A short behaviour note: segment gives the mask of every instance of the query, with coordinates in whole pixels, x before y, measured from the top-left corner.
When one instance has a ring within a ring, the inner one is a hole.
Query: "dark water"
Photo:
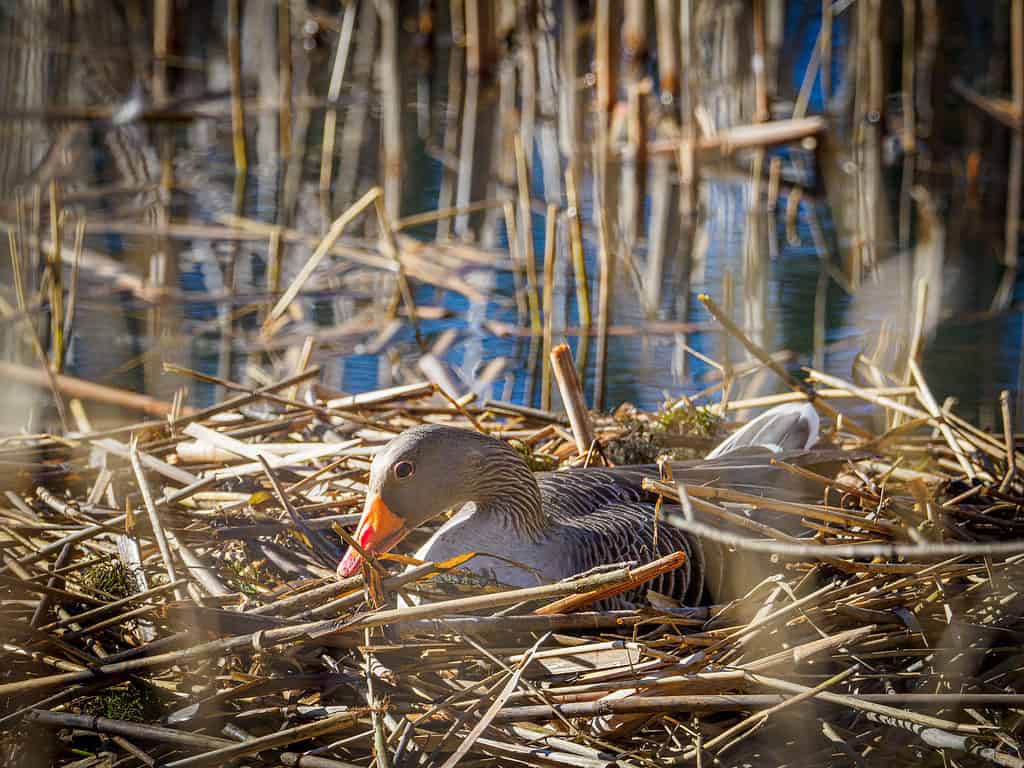
[[[752,156],[742,154],[705,168],[696,219],[680,224],[676,165],[668,164],[669,184],[656,186],[656,159],[649,160],[643,213],[610,212],[616,262],[611,324],[634,331],[608,339],[604,405],[629,401],[647,409],[708,386],[714,369],[686,349],[738,366],[750,356],[716,329],[696,296],[707,292],[765,349],[792,351],[791,369],[812,365],[863,383],[854,360],[885,334],[880,366],[898,375],[903,362],[887,358],[911,324],[916,280],[927,277],[930,302],[922,353],[923,367],[936,397],[956,396],[963,414],[993,424],[999,390],[1022,391],[1021,329],[1024,283],[1002,266],[1008,133],[960,102],[954,114],[942,113],[920,146],[911,183],[924,189],[935,214],[926,224],[917,202],[905,233],[898,225],[901,197],[909,193],[895,107],[883,120],[879,194],[866,202],[891,223],[875,246],[880,262],[853,275],[843,262],[854,241],[871,235],[836,224],[861,197],[828,195],[812,151],[796,148],[770,150],[760,162],[781,161],[782,178],[803,190],[800,203],[791,203],[792,187],[784,183],[774,209],[765,205],[766,176],[754,190]],[[353,153],[338,147],[334,180],[356,167],[353,194],[336,193],[327,218],[317,191],[326,94],[341,14],[292,18],[293,104],[319,103],[306,114],[293,106],[296,122],[308,123],[297,156],[285,164],[275,151],[276,112],[250,113],[247,122],[249,168],[240,197],[232,155],[222,8],[212,29],[188,13],[176,15],[175,44],[186,66],[170,70],[170,98],[205,97],[196,109],[214,104],[217,118],[173,122],[86,123],[73,142],[75,159],[55,172],[68,195],[113,184],[145,188],[71,204],[98,231],[103,221],[151,223],[160,204],[172,222],[215,224],[232,213],[318,235],[345,206],[380,177],[382,118],[380,79],[358,79],[365,13],[360,9],[348,77],[341,90],[339,126],[365,105],[367,125]],[[284,353],[253,350],[258,315],[224,320],[266,287],[267,243],[174,238],[169,247],[170,282],[191,298],[152,307],[85,271],[67,367],[75,375],[169,397],[180,381],[158,373],[161,359],[240,381],[251,381],[253,369],[286,372]],[[416,304],[447,308],[450,318],[421,322],[427,347],[453,328],[457,337],[440,355],[460,395],[475,388],[479,372],[498,357],[506,360],[502,375],[477,394],[534,405],[540,404],[540,339],[498,336],[488,322],[516,324],[515,283],[509,270],[462,269],[461,275],[489,295],[485,302],[414,281]],[[445,172],[436,147],[444,143],[453,47],[446,5],[437,9],[429,45],[415,29],[416,4],[399,4],[402,121],[401,216],[439,206]],[[96,30],[51,8],[48,23],[65,22],[67,39],[94,47],[88,72],[76,73],[52,53],[37,103],[58,106],[122,103],[134,94],[153,104],[144,54],[125,55],[141,43],[129,14],[108,19]],[[355,393],[419,377],[420,347],[408,323],[377,349],[374,328],[317,349],[326,384]],[[702,5],[698,42],[702,97],[710,104],[730,104],[710,117],[719,131],[749,121],[750,75],[743,65],[723,80],[721,57],[746,51],[724,47],[722,33],[748,34],[742,4]],[[499,83],[510,49],[482,82],[473,200],[515,193],[497,170],[512,144],[499,128],[505,118]],[[819,3],[787,3],[775,85],[776,118],[785,118],[803,78],[820,26]],[[300,300],[306,320],[302,328],[316,336],[367,310],[380,313],[392,297],[390,281],[354,278]],[[255,100],[272,98],[276,50],[266,42],[276,20],[247,6],[242,39],[245,92]],[[958,29],[956,12],[947,9],[932,88],[941,107],[953,77],[986,82],[986,68],[969,54],[973,28]],[[596,314],[599,270],[590,146],[593,119],[589,88],[584,91],[580,189],[586,259]],[[85,243],[141,274],[148,272],[152,238],[94,231]],[[848,61],[856,41],[849,18],[839,16],[834,31],[830,108],[842,113],[841,94],[855,87]],[[554,328],[579,325],[567,241],[560,226],[554,298]],[[541,106],[530,155],[532,195],[537,202],[553,194],[543,168],[559,125]],[[499,211],[470,217],[469,240],[507,254],[507,234]],[[839,118],[834,138],[851,170],[841,182],[855,188],[865,176],[849,130]],[[585,361],[584,388],[593,395],[597,370],[596,342],[557,331]],[[781,382],[761,374],[739,379],[729,392],[732,400],[779,391]],[[654,215],[659,202],[672,206],[662,265],[652,265]],[[25,145],[38,158],[59,139],[60,125],[50,121]],[[28,34],[35,5],[12,3],[2,18]],[[286,252],[283,285],[287,285],[311,251],[296,245]],[[535,210],[530,222],[539,271],[545,246],[544,217]],[[557,38],[562,18],[555,8],[549,30],[538,24],[535,53]],[[204,404],[221,395],[213,385],[190,384],[190,402]],[[983,158],[978,190],[964,179],[964,168],[972,152]],[[230,283],[242,297],[233,303],[206,301],[205,293],[226,290]],[[161,158],[174,172],[169,199],[160,199]],[[820,77],[810,92],[809,112],[822,113],[825,104]],[[653,43],[643,69],[657,88],[659,69]],[[7,178],[7,199],[39,175]],[[607,184],[617,189],[628,167],[612,163]],[[579,75],[587,74],[593,52],[582,46]],[[698,330],[667,332],[664,323],[695,323]],[[411,231],[427,241],[437,232],[434,223]],[[9,60],[28,55],[7,42]],[[16,108],[19,98],[8,92],[6,110]],[[898,66],[886,81],[899,86]]]

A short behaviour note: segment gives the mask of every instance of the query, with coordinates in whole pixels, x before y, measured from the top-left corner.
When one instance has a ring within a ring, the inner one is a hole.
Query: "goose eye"
[[[400,461],[394,465],[394,474],[397,479],[402,480],[412,477],[415,471],[414,465],[408,461]]]

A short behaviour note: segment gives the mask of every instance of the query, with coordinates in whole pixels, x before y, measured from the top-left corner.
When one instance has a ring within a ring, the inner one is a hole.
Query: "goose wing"
[[[568,572],[581,573],[603,565],[632,561],[642,564],[677,551],[686,552],[687,560],[683,568],[663,575],[643,587],[605,602],[604,608],[618,608],[647,603],[643,596],[647,589],[653,589],[689,604],[697,604],[702,594],[706,567],[703,551],[696,539],[667,524],[657,525],[655,507],[651,495],[643,490],[641,484],[644,477],[657,477],[657,467],[641,467],[577,469],[541,474],[538,478],[545,510],[557,525]]]
[[[701,600],[707,568],[703,548],[697,539],[662,521],[658,525],[654,503],[635,501],[610,503],[584,517],[570,518],[562,523],[566,556],[571,558],[573,571],[585,572],[602,565],[633,561],[643,564],[677,551],[683,551],[687,556],[685,564],[680,568],[662,575],[639,588],[604,602],[603,608],[610,609],[647,605],[646,590],[652,589],[688,605],[698,605]]]

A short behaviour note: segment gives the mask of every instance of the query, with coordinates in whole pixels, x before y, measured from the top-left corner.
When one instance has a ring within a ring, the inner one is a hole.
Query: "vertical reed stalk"
[[[596,0],[596,21],[594,29],[596,58],[595,63],[596,83],[597,119],[605,125],[616,100],[615,65],[613,51],[613,39],[614,31],[612,22],[613,10],[611,0]]]
[[[287,160],[291,157],[292,99],[292,69],[290,0],[279,0],[277,29],[278,34],[279,76],[280,93],[279,98],[279,155],[281,160]]]
[[[562,153],[566,159],[567,168],[576,173],[582,128],[580,122],[579,97],[577,85],[578,75],[579,40],[578,5],[576,0],[564,0],[561,9],[559,51],[560,77],[559,141]]]
[[[399,21],[397,0],[381,0],[377,5],[381,29],[381,49],[379,62],[381,83],[384,183],[384,204],[390,218],[395,219],[401,217],[402,138],[401,121],[402,93],[399,58]]]
[[[607,357],[608,333],[611,317],[611,294],[613,283],[614,258],[611,252],[611,239],[606,210],[603,201],[599,200],[594,212],[598,219],[599,241],[599,286],[598,321],[593,402],[594,408],[599,411],[604,408],[605,380]]]
[[[353,61],[353,94],[358,96],[346,111],[342,136],[341,157],[358,157],[362,151],[372,89],[374,80],[373,74],[377,40],[378,14],[373,3],[358,3],[359,11],[357,25],[359,33]],[[355,201],[360,181],[358,163],[342,163],[338,169],[338,179],[333,196],[335,205],[339,205],[339,200],[346,206]]]
[[[268,298],[262,320],[266,321],[273,306],[275,298],[280,291],[283,235],[283,228],[275,227],[270,233],[268,242],[265,290],[267,291]]]
[[[622,35],[625,48],[624,56],[631,66],[630,79],[636,80],[643,76],[643,67],[647,51],[647,0],[625,0],[623,4],[624,14],[624,22],[622,28]]]
[[[831,93],[831,79],[833,32],[833,0],[822,0],[820,41],[819,45],[821,68],[821,88],[824,107],[827,114]]]
[[[557,205],[549,204],[547,208],[545,226],[545,247],[543,269],[543,357],[541,395],[541,409],[546,411],[551,409],[551,362],[550,358],[552,347],[554,274],[557,251]]]
[[[1012,91],[1013,105],[1017,122],[1012,134],[1009,172],[1004,254],[1004,264],[1012,269],[1016,269],[1018,261],[1021,201],[1022,167],[1024,163],[1024,0],[1013,0],[1011,15],[1011,51]]]
[[[459,151],[459,165],[456,189],[456,206],[463,209],[470,201],[472,194],[474,159],[476,148],[476,133],[479,116],[478,112],[481,60],[481,37],[483,33],[479,0],[465,0],[465,20],[467,73],[465,91],[465,99],[462,118],[462,133]],[[468,234],[470,225],[470,216],[464,213],[456,217],[454,228],[456,235],[463,237]]]
[[[999,487],[1000,492],[1004,493],[1008,491],[1016,473],[1016,453],[1010,402],[1010,392],[1003,389],[1000,394],[1000,402],[1002,421],[1004,433],[1004,442],[1006,454],[1007,467]]]
[[[903,30],[901,75],[902,79],[903,143],[904,159],[901,183],[898,229],[900,250],[904,251],[909,248],[910,242],[911,214],[911,194],[913,189],[916,145],[915,83],[916,37],[916,0],[903,0]]]
[[[414,298],[406,275],[404,266],[401,259],[400,250],[382,197],[378,195],[374,200],[375,209],[381,238],[385,248],[396,264],[396,282],[414,332],[416,340],[422,351],[426,350],[425,341],[422,336],[418,320]]]
[[[620,204],[621,237],[624,242],[625,252],[631,252],[635,244],[639,231],[643,227],[646,197],[646,149],[647,139],[645,89],[639,82],[629,83],[627,90],[627,144],[623,151],[620,178],[622,193]]]
[[[902,139],[904,151],[908,153],[916,152],[915,77],[916,25],[916,6],[917,0],[903,0],[903,31],[901,76],[902,74],[902,96],[903,126]]]
[[[583,242],[581,220],[582,212],[580,207],[575,174],[571,163],[568,163],[565,173],[566,190],[568,207],[566,213],[566,221],[576,288],[577,310],[580,326],[586,330],[590,327],[592,321],[590,307],[589,287]]]
[[[1022,165],[1024,165],[1024,136],[1021,129],[1015,128],[1011,140],[1011,149],[1009,165],[1007,208],[1005,232],[1004,264],[1011,269],[1016,269],[1018,265],[1019,235],[1020,229],[1021,199]]]
[[[531,222],[532,221],[529,173],[523,142],[518,134],[514,138],[514,151],[515,155],[519,202],[519,238],[522,246],[520,251],[525,267],[530,324],[535,335],[541,331],[541,324],[538,297],[538,283],[536,269],[536,260]]]
[[[49,253],[48,269],[49,273],[50,323],[51,331],[50,366],[54,373],[60,373],[64,356],[64,300],[62,255],[63,223],[60,211],[60,194],[57,180],[52,180],[49,186],[49,212],[52,246]]]
[[[153,58],[152,91],[153,100],[156,105],[161,105],[167,100],[167,58],[169,50],[170,28],[172,8],[172,0],[155,0],[153,26]]]
[[[227,38],[230,75],[232,132],[234,160],[237,173],[244,174],[247,170],[246,144],[242,87],[241,56],[241,0],[228,0]]]
[[[823,370],[825,366],[826,322],[827,297],[829,281],[828,273],[823,264],[820,269],[816,286],[814,310],[813,349],[812,358],[816,369]]]
[[[506,202],[503,207],[509,251],[513,264],[513,276],[515,297],[517,309],[517,320],[520,325],[524,325],[530,314],[527,301],[525,297],[524,280],[524,264],[525,258],[522,252],[522,241],[519,236],[514,203]]]
[[[333,213],[330,206],[330,191],[337,131],[338,111],[337,107],[350,53],[356,14],[356,3],[348,3],[345,8],[338,44],[335,54],[327,96],[328,108],[325,112],[319,186],[321,197],[327,204],[328,218],[332,217]]]
[[[522,3],[518,5],[517,22],[520,45],[518,67],[519,71],[520,135],[523,150],[531,157],[534,149],[534,139],[537,109],[537,68],[534,38],[534,27],[531,17],[532,3]]]
[[[537,111],[544,115],[558,115],[560,92],[556,37],[555,33],[557,22],[555,3],[549,2],[539,4],[537,15],[536,43],[537,53]],[[561,127],[561,118],[557,121],[547,119],[540,122],[537,128],[538,138],[536,148],[540,159],[545,202],[560,204],[563,198],[562,181],[562,155],[560,151],[559,131]],[[524,139],[524,145],[529,147],[530,143]]]
[[[755,88],[755,122],[764,122],[770,119],[769,99],[766,72],[766,40],[765,17],[765,0],[753,0],[753,20],[754,56],[752,64]]]
[[[696,57],[694,33],[694,0],[682,0],[680,8],[680,45],[682,80],[681,85],[680,112],[682,131],[678,161],[680,182],[680,216],[687,221],[691,220],[696,212],[698,203],[698,174],[696,158],[697,128],[695,113],[697,107],[696,66]]]
[[[59,372],[63,371],[67,356],[73,331],[79,282],[79,276],[86,226],[86,221],[83,216],[76,220],[72,260],[72,271],[64,317],[63,337],[65,341],[63,352],[64,356],[56,370]]]
[[[446,157],[454,157],[458,149],[459,135],[459,118],[462,101],[463,77],[465,58],[462,36],[456,31],[460,27],[458,3],[453,2],[451,7],[453,44],[450,49],[447,85],[448,89],[444,119],[443,149]],[[438,208],[452,207],[454,201],[455,187],[457,175],[447,162],[443,166],[438,201]],[[435,238],[440,242],[449,239],[451,228],[451,220],[448,216],[438,219]]]
[[[660,101],[663,106],[675,105],[678,97],[679,79],[678,73],[679,57],[677,49],[676,33],[678,29],[675,19],[675,9],[678,3],[671,0],[655,0],[656,26],[656,38],[660,95]]]
[[[661,289],[665,274],[666,259],[669,253],[679,253],[677,237],[679,233],[676,194],[672,178],[672,156],[659,155],[652,158],[650,208],[650,220],[648,236],[647,260],[643,285],[643,298],[647,317],[653,317],[657,315],[662,299]],[[663,119],[659,125],[659,130],[670,123],[674,123],[674,119]],[[674,135],[675,131],[673,125],[665,134]]]
[[[582,387],[577,376],[568,344],[561,343],[550,352],[550,360],[563,404],[569,419],[577,450],[580,455],[587,454],[594,440],[594,433],[589,416]]]
[[[35,292],[41,269],[45,259],[43,244],[43,222],[42,218],[43,204],[43,188],[37,184],[32,187],[32,206],[29,223],[34,240],[34,247],[32,251],[32,258],[28,260],[27,268],[24,272],[26,295]]]
[[[1011,22],[1012,88],[1013,103],[1016,114],[1018,120],[1024,120],[1024,0],[1013,0]]]

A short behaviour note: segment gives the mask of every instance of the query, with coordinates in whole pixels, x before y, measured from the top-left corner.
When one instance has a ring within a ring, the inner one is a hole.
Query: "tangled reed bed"
[[[1021,461],[1003,400],[1005,435],[987,435],[938,405],[915,364],[908,387],[866,388],[814,371],[798,382],[740,334],[762,365],[778,369],[795,392],[752,404],[720,402],[699,413],[689,400],[667,405],[663,413],[599,416],[580,410],[563,348],[553,352],[553,367],[571,418],[503,403],[452,400],[429,382],[334,399],[308,383],[316,369],[235,396],[214,407],[103,432],[7,437],[0,446],[7,490],[0,514],[0,607],[4,627],[0,676],[3,764],[199,766],[233,761],[324,768],[375,765],[724,765],[975,764],[1020,766],[1022,597],[1018,587],[1024,562]],[[539,470],[602,460],[643,437],[702,452],[719,423],[709,413],[811,396],[822,414],[838,414],[826,439],[849,457],[835,479],[790,466],[785,469],[821,487],[817,504],[663,479],[649,484],[652,495],[683,507],[664,506],[664,525],[682,525],[720,544],[736,570],[767,553],[769,575],[747,594],[714,606],[678,606],[651,592],[648,607],[601,611],[600,600],[679,564],[672,557],[648,565],[620,564],[564,582],[517,590],[483,584],[463,570],[471,555],[444,563],[414,563],[406,556],[383,556],[355,577],[338,582],[332,570],[358,516],[370,458],[391,435],[421,421],[446,421],[512,440]],[[765,522],[781,516],[799,525],[799,534]],[[417,604],[395,598],[418,591]]]

